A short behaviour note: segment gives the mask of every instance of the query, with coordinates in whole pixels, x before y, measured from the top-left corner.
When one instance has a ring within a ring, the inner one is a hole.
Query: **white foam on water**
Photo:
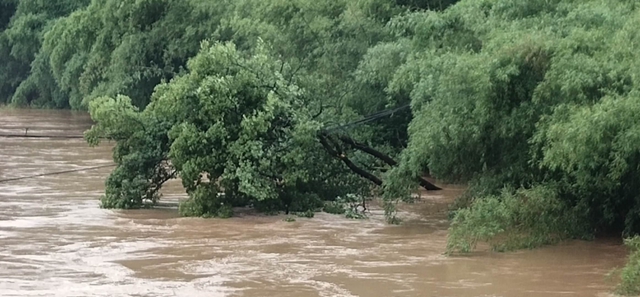
[[[13,237],[15,237],[19,236],[18,233],[9,231],[0,230],[0,239],[5,239]],[[0,224],[2,221],[3,220],[0,220]]]
[[[26,271],[32,271],[32,277],[24,277],[29,274],[22,272],[16,276],[8,275],[10,271],[0,271],[0,291],[3,296],[129,296],[135,295],[144,296],[226,296],[234,290],[223,287],[224,277],[210,276],[199,278],[189,282],[181,281],[172,281],[136,278],[133,271],[116,262],[122,260],[145,259],[158,257],[145,251],[154,248],[166,247],[170,243],[159,241],[132,240],[120,242],[111,242],[114,237],[105,237],[101,245],[95,246],[102,240],[98,237],[92,242],[78,242],[59,247],[44,254],[8,255],[13,261],[6,261],[0,262],[0,267],[5,266],[23,267]]]

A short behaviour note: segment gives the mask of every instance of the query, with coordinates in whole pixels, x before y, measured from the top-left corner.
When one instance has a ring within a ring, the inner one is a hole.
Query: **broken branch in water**
[[[360,143],[349,137],[344,135],[337,137],[343,142],[355,149],[359,150],[379,159],[391,166],[396,166],[397,162],[393,158],[367,145]],[[441,188],[433,184],[422,177],[417,177],[418,181],[420,185],[427,190],[441,190]]]

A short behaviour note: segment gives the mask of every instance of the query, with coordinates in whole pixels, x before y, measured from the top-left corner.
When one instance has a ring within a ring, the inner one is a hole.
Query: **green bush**
[[[297,212],[296,214],[298,217],[313,218],[315,214],[315,212],[313,210],[309,209],[309,210],[302,212]]]
[[[346,211],[344,204],[337,201],[326,202],[323,208],[323,211],[327,213],[339,215],[345,213]]]
[[[346,218],[351,219],[366,219],[367,217],[365,213],[363,212],[361,212],[354,208],[350,208],[346,210],[346,215],[345,213]]]
[[[334,201],[325,203],[323,211],[328,213],[342,215],[340,214],[345,214],[345,217],[351,219],[364,219],[368,217],[362,212],[357,209],[362,205],[363,198],[359,196],[352,194],[348,194],[343,197],[339,197]]]
[[[299,193],[301,194],[294,195],[292,200],[290,204],[290,211],[300,213],[313,213],[316,209],[320,209],[323,205],[323,201],[317,194],[313,193]],[[313,215],[310,216],[313,217]]]
[[[201,217],[211,217],[228,218],[233,216],[233,209],[231,204],[225,201],[226,197],[224,195],[220,195],[216,186],[212,184],[206,184],[189,193],[189,198],[179,204],[179,211],[182,216]]]
[[[272,216],[274,215],[278,215],[283,208],[281,200],[271,199],[269,200],[256,201],[253,203],[253,207],[259,212],[268,215]]]
[[[631,249],[629,257],[627,262],[621,273],[621,282],[617,288],[617,293],[622,295],[635,296],[640,295],[640,236],[634,236],[634,237],[625,239],[625,245]]]
[[[461,209],[457,211],[450,228],[447,246],[447,253],[460,252],[468,252],[475,249],[477,242],[487,242],[494,251],[503,251],[536,247],[557,242],[569,238],[584,237],[589,234],[588,225],[577,209],[569,206],[560,200],[554,187],[548,185],[518,190],[504,189],[500,195],[493,195],[474,200],[469,208]]]
[[[233,216],[233,210],[231,206],[229,205],[224,205],[217,209],[216,216],[220,218],[229,218]]]

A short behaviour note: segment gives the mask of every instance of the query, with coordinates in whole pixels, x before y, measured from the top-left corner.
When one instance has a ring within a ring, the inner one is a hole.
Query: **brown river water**
[[[443,209],[462,189],[453,187],[426,196],[418,203],[404,207],[405,224],[398,226],[385,225],[380,211],[373,210],[369,219],[357,221],[319,212],[315,218],[284,222],[282,216],[243,215],[229,219],[180,218],[174,209],[118,211],[100,209],[98,200],[104,188],[104,180],[112,168],[93,170],[0,183],[0,296],[248,296],[299,297],[336,296],[608,296],[615,282],[606,278],[606,274],[624,263],[627,252],[618,240],[574,241],[530,251],[507,253],[478,252],[467,256],[444,257],[448,223]],[[111,164],[111,143],[92,149],[81,139],[0,138],[0,179],[4,179]],[[30,135],[78,135],[91,124],[87,115],[56,111],[0,110],[0,134],[23,133],[26,126]],[[184,199],[178,182],[173,182],[165,191],[165,201]]]

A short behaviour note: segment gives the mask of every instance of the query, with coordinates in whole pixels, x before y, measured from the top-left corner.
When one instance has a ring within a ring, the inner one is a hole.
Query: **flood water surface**
[[[279,296],[283,297],[346,296],[609,296],[613,283],[606,280],[605,274],[624,263],[626,251],[617,240],[577,241],[530,251],[502,254],[482,252],[462,257],[443,256],[447,234],[446,205],[462,190],[451,188],[426,196],[419,203],[407,207],[406,223],[399,226],[385,225],[380,211],[373,210],[368,220],[355,221],[319,212],[315,218],[284,222],[282,216],[242,215],[229,219],[180,218],[174,209],[119,211],[99,209],[99,198],[104,189],[104,180],[112,168],[92,170],[0,183],[0,296]],[[111,145],[107,143],[92,149],[81,139],[8,138],[0,137],[0,179],[4,179],[111,164]],[[26,126],[30,135],[79,135],[91,125],[87,115],[50,111],[0,110],[0,134],[23,133]],[[178,182],[173,182],[164,193],[167,200],[184,199]]]

